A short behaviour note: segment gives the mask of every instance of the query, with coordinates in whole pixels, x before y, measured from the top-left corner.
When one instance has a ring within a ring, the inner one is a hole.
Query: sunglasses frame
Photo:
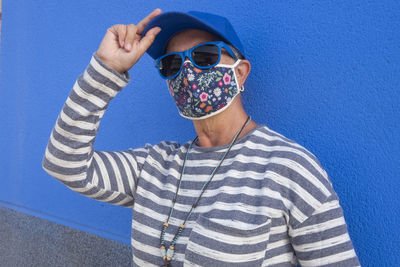
[[[157,69],[160,75],[163,79],[172,79],[179,75],[181,71],[185,61],[186,57],[192,62],[194,66],[200,69],[207,69],[211,68],[215,66],[220,62],[221,58],[221,52],[223,47],[236,61],[237,57],[236,56],[228,45],[222,41],[213,41],[215,42],[210,42],[202,43],[182,52],[174,52],[162,55],[161,57],[157,58],[155,62],[155,66]],[[193,60],[191,56],[192,51],[201,46],[207,45],[211,45],[209,44],[215,45],[218,49],[219,53],[217,62],[215,64],[208,66],[200,66],[196,64]],[[179,71],[175,74],[171,76],[167,77],[163,76],[159,67],[159,64],[161,60],[170,55],[178,55],[181,57],[182,61]]]

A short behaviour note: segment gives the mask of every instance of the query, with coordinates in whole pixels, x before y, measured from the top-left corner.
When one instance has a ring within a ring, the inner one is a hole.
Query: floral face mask
[[[231,104],[233,100],[241,91],[237,83],[236,74],[234,68],[239,64],[240,60],[231,65],[219,64],[209,69],[201,69],[197,68],[189,61],[185,61],[179,75],[172,79],[167,79],[167,84],[171,95],[175,101],[180,115],[186,118],[194,120],[209,118],[225,110]]]

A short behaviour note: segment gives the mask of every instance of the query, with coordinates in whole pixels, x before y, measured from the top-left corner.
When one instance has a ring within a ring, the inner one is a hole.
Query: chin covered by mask
[[[172,79],[168,79],[167,83],[170,93],[174,100],[181,116],[192,120],[209,118],[225,110],[231,104],[233,100],[241,91],[237,82],[236,75],[234,68],[239,64],[240,60],[237,60],[234,65],[219,64],[209,69],[201,69],[197,68],[189,61],[185,61],[179,75]]]

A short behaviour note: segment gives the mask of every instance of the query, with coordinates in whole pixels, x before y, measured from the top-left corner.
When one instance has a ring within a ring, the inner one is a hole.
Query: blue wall
[[[257,122],[262,123],[296,141],[314,153],[328,172],[340,199],[353,243],[363,266],[396,266],[399,256],[399,215],[400,133],[399,91],[400,83],[400,5],[398,1],[236,1],[233,6],[231,1],[204,0],[154,1],[136,0],[94,1],[43,1],[3,0],[3,19],[1,33],[0,114],[1,125],[0,136],[2,153],[0,157],[0,205],[5,206],[122,242],[129,243],[130,227],[130,210],[87,199],[69,190],[42,170],[41,161],[50,132],[75,80],[85,68],[108,27],[117,23],[136,23],[146,14],[158,6],[165,11],[194,9],[217,13],[229,17],[247,49],[247,55],[252,64],[252,72],[248,79],[244,100],[247,111]],[[116,150],[140,146],[166,139],[184,142],[195,135],[191,122],[179,117],[163,81],[154,70],[151,58],[146,54],[131,71],[132,81],[113,101],[103,120],[96,144],[97,149]]]

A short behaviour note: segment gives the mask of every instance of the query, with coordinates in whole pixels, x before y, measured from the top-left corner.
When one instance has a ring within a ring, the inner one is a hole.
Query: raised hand
[[[151,20],[162,12],[160,9],[156,9],[136,25],[132,24],[127,25],[119,24],[111,26],[107,31],[96,53],[97,56],[109,67],[121,73],[125,72],[138,62],[141,57],[152,44],[156,36],[162,29],[158,27],[155,27],[149,30],[143,38],[142,33],[145,27]]]

